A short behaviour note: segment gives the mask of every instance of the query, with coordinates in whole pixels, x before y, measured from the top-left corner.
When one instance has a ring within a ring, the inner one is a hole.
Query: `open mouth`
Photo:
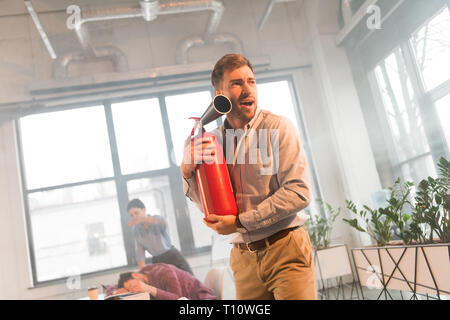
[[[241,101],[240,104],[244,106],[251,107],[254,103],[254,101]]]

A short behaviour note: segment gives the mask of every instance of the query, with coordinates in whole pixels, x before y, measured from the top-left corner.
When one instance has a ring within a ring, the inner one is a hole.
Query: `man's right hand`
[[[184,150],[183,159],[181,166],[181,172],[184,178],[189,178],[193,175],[196,168],[199,163],[203,162],[207,163],[211,163],[215,161],[215,146],[210,137],[204,137],[202,138],[196,138],[188,144],[186,146]]]

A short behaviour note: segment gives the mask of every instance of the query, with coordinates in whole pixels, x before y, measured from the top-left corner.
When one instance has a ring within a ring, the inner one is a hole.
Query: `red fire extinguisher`
[[[201,118],[190,118],[198,121],[192,130],[191,135],[191,143],[195,138],[193,136],[196,127],[200,126],[202,132],[198,133],[203,137],[209,139],[215,148],[215,160],[210,163],[203,162],[197,166],[195,172],[196,180],[201,198],[205,216],[205,220],[209,222],[208,217],[210,214],[221,215],[237,215],[237,207],[222,147],[213,134],[204,131],[203,126],[224,114],[228,113],[231,109],[231,103],[227,97],[218,94],[214,99],[210,106]]]

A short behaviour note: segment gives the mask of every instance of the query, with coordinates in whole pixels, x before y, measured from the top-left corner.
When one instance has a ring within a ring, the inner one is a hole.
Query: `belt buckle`
[[[256,251],[258,250],[251,250],[249,246],[249,243],[245,243],[247,248],[249,252],[254,253],[258,252]]]

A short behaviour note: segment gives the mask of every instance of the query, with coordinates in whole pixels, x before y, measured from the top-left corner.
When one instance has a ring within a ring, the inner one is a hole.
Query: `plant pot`
[[[369,247],[352,249],[352,254],[356,269],[358,278],[360,285],[365,287],[383,289],[380,295],[384,292],[388,296],[388,289],[392,289],[412,292],[417,299],[416,293],[429,294],[436,295],[439,299],[441,295],[450,295],[450,243],[439,243],[437,244],[405,245],[393,245],[381,247]]]
[[[344,289],[344,283],[342,277],[351,275],[352,279],[352,290],[349,297],[352,298],[355,281],[351,265],[347,245],[336,245],[325,248],[322,248],[314,250],[314,261],[315,265],[316,279],[320,282],[319,289],[327,299],[331,296],[330,295],[327,290],[329,289],[328,282],[335,278],[338,289],[336,296],[337,300],[339,298],[339,294],[341,291],[345,300]],[[358,295],[359,296],[357,289],[355,291]]]
[[[347,275],[352,274],[351,266],[346,245],[335,245],[337,246],[332,246],[315,250],[314,254],[315,262],[316,274],[322,281]]]

